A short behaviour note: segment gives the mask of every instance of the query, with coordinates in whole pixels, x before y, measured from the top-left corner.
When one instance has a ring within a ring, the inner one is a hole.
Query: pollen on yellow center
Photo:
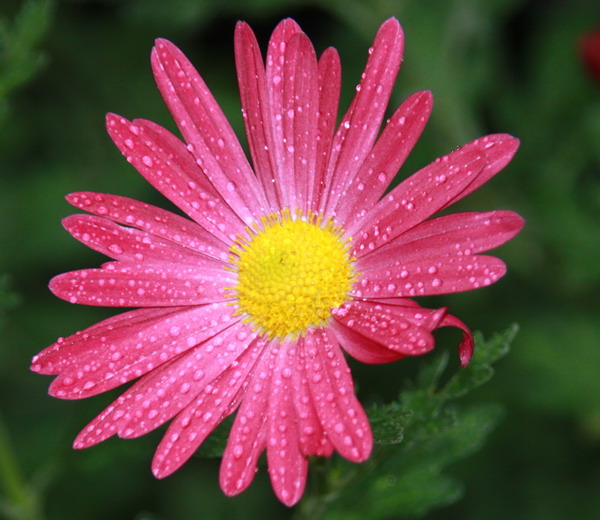
[[[331,222],[311,213],[293,218],[287,209],[283,212],[265,217],[248,230],[249,238],[240,238],[230,249],[232,268],[237,274],[237,284],[231,288],[231,295],[236,298],[240,313],[259,331],[272,337],[300,336],[308,327],[325,325],[331,314],[331,310],[346,301],[355,277],[353,262],[348,253],[349,243],[342,236],[342,229]]]

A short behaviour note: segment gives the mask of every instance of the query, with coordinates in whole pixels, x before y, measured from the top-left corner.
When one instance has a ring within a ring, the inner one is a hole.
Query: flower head
[[[152,122],[107,115],[107,131],[128,161],[157,189],[185,213],[188,218],[125,197],[87,192],[70,194],[66,200],[89,213],[66,217],[64,227],[78,240],[113,259],[99,268],[70,272],[55,277],[49,285],[54,294],[72,303],[134,308],[56,342],[34,358],[32,370],[56,376],[49,393],[68,400],[88,397],[137,380],[77,436],[74,446],[82,449],[114,436],[136,438],[171,420],[151,465],[156,477],[165,477],[180,467],[223,419],[237,411],[221,467],[221,487],[228,496],[242,492],[252,481],[260,454],[266,449],[269,473],[276,495],[289,506],[303,495],[309,455],[330,456],[334,450],[355,463],[369,458],[373,438],[365,412],[355,396],[352,378],[342,350],[364,363],[384,363],[429,352],[434,346],[433,330],[450,325],[464,331],[459,349],[462,365],[468,362],[474,346],[469,329],[444,309],[423,308],[409,298],[470,290],[492,284],[506,272],[502,260],[479,254],[512,238],[522,228],[522,218],[511,212],[459,213],[430,218],[482,185],[511,161],[519,141],[506,134],[491,135],[472,142],[425,167],[383,195],[422,132],[433,105],[430,92],[417,92],[402,103],[378,135],[402,56],[404,38],[398,21],[390,18],[379,29],[353,102],[336,129],[341,66],[336,51],[329,47],[318,60],[311,43],[293,20],[280,22],[270,39],[265,66],[251,28],[240,22],[235,31],[235,52],[244,121],[253,164],[252,168],[223,113],[195,69],[172,43],[158,39],[151,55],[156,81],[185,141]]]

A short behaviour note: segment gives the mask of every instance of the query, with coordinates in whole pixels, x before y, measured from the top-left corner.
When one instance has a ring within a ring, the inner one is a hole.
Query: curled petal
[[[336,321],[342,324],[356,333],[390,350],[405,355],[422,355],[434,347],[434,339],[431,333],[439,324],[445,313],[444,308],[433,312],[423,309],[423,318],[415,321],[413,309],[409,308],[406,316],[401,306],[359,301],[351,301],[334,310],[333,315]]]
[[[445,327],[447,326],[459,328],[463,333],[463,337],[459,346],[459,355],[462,367],[467,366],[473,354],[474,348],[474,340],[472,332],[466,325],[466,324],[454,316],[449,314],[446,314],[439,327]]]

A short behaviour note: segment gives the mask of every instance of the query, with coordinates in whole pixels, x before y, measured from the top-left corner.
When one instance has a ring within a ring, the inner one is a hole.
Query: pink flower
[[[418,171],[384,196],[384,192],[421,134],[432,108],[431,93],[420,91],[404,101],[378,135],[402,56],[404,38],[398,20],[390,19],[379,28],[356,96],[336,130],[341,73],[338,53],[329,47],[318,60],[310,40],[290,18],[278,24],[270,40],[265,68],[252,30],[243,22],[235,28],[235,52],[244,118],[254,171],[219,107],[196,70],[171,42],[158,40],[151,56],[157,84],[184,137],[185,143],[155,123],[107,115],[108,132],[125,157],[155,187],[191,219],[125,197],[87,192],[70,194],[66,200],[89,213],[66,217],[63,225],[78,240],[113,259],[99,268],[70,272],[55,277],[49,285],[54,294],[72,303],[135,308],[54,343],[33,359],[34,372],[56,375],[49,394],[68,400],[89,397],[138,379],[79,434],[73,446],[82,449],[116,435],[134,439],[172,420],[154,456],[152,470],[159,479],[179,469],[223,419],[238,410],[221,463],[220,482],[226,495],[235,495],[251,484],[260,454],[266,449],[269,473],[275,493],[287,506],[298,502],[304,490],[309,455],[330,456],[334,450],[353,462],[369,458],[373,440],[367,417],[355,395],[352,378],[342,350],[364,363],[384,363],[429,352],[434,346],[433,330],[448,325],[465,331],[459,348],[462,365],[468,364],[474,346],[469,329],[445,308],[430,310],[408,298],[464,291],[490,285],[506,272],[502,260],[479,254],[505,242],[519,232],[524,221],[513,212],[459,213],[429,218],[480,187],[511,160],[519,141],[506,134],[491,135],[469,143]]]

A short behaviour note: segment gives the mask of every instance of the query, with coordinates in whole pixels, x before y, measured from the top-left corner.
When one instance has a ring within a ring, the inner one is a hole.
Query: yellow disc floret
[[[240,237],[230,250],[232,269],[237,272],[237,284],[229,290],[236,299],[240,314],[258,330],[272,337],[300,336],[308,327],[324,325],[331,315],[330,311],[347,300],[355,276],[353,262],[348,253],[349,242],[342,237],[342,230],[330,220],[325,220],[313,214],[292,216],[288,209],[280,213],[264,217],[249,230],[246,238]]]

